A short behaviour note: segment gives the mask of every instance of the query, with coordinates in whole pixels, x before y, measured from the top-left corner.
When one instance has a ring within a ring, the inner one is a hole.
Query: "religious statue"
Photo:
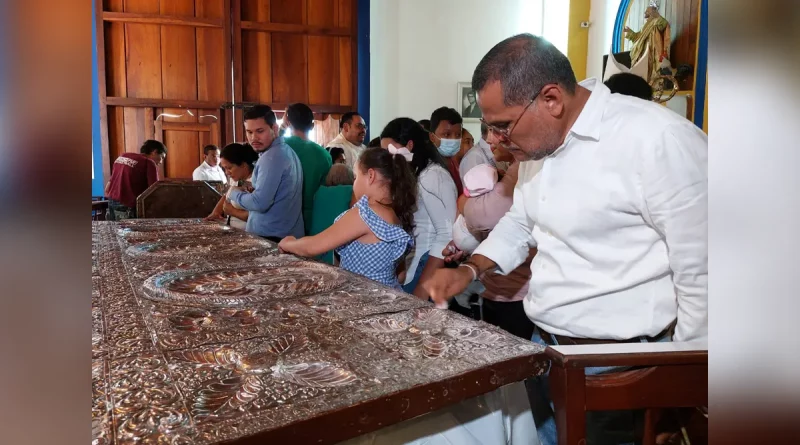
[[[643,56],[647,56],[647,79],[650,83],[660,72],[662,67],[670,68],[669,59],[671,36],[670,24],[659,12],[659,2],[655,0],[651,0],[644,14],[646,21],[640,32],[635,32],[626,26],[624,30],[626,38],[631,41],[633,45],[630,53],[632,66],[636,64]]]

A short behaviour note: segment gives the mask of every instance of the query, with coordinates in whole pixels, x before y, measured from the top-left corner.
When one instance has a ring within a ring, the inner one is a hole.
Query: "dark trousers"
[[[262,236],[262,238],[266,239],[275,243],[278,244],[282,241],[283,238],[281,237],[267,236]]]
[[[106,220],[113,221],[119,221],[127,219],[131,219],[136,218],[136,209],[128,207],[115,200],[110,200],[108,208],[106,214]]]
[[[535,327],[526,314],[524,310],[523,301],[507,302],[497,302],[483,298],[482,301],[482,309],[483,321],[496,326],[514,335],[528,340],[532,337]]]

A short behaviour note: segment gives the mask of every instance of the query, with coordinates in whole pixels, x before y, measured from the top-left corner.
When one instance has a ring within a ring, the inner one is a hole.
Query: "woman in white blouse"
[[[412,255],[408,255],[403,290],[426,300],[430,297],[420,284],[432,276],[435,271],[445,266],[442,252],[452,238],[452,228],[457,212],[457,193],[456,186],[440,155],[431,143],[427,133],[420,124],[409,118],[398,118],[393,120],[385,127],[380,136],[381,147],[388,149],[391,144],[396,149],[406,148],[413,155],[411,166],[418,179],[418,190],[417,209],[414,215],[414,231],[415,247]]]
[[[229,216],[229,225],[234,228],[245,230],[248,213],[246,210],[240,208],[227,199],[233,187],[252,187],[252,174],[254,169],[254,165],[258,158],[257,154],[249,144],[232,143],[228,145],[222,150],[221,155],[220,165],[226,172],[230,178],[230,186],[226,195],[221,198],[211,215],[206,218],[208,220],[215,220],[224,218],[223,214]]]

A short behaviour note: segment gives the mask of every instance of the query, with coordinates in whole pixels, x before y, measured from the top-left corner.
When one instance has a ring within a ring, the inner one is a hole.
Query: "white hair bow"
[[[658,0],[650,0],[649,5],[651,7],[655,7],[653,8],[659,9],[660,5]]]
[[[397,148],[393,144],[389,144],[388,149],[389,153],[393,155],[400,155],[405,158],[407,162],[411,162],[413,158],[413,154],[405,147]]]

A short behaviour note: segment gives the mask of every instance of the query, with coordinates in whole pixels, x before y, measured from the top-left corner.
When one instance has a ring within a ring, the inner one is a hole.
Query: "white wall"
[[[621,0],[591,0],[590,22],[588,47],[587,52],[587,78],[595,77],[600,78],[602,75],[602,64],[603,56],[609,53],[611,48],[614,24],[616,16]]]
[[[370,7],[370,103],[370,135],[375,138],[392,118],[404,116],[417,120],[429,118],[432,111],[441,106],[448,106],[458,109],[457,82],[470,82],[475,66],[491,47],[509,36],[523,32],[543,35],[566,53],[566,31],[569,0],[497,0],[490,2],[483,0],[371,0]],[[620,0],[591,0],[589,39],[587,55],[587,77],[600,77],[602,73],[602,57],[610,51],[614,23]],[[468,123],[464,126],[478,138],[480,124]]]
[[[376,137],[387,123],[395,117],[410,117],[416,120],[428,118],[434,109],[445,105],[458,109],[457,82],[470,82],[475,67],[491,47],[508,37],[523,32],[542,34],[542,1],[564,2],[569,0],[497,0],[490,2],[483,0],[370,0],[370,137]],[[476,122],[464,125],[478,139],[480,125]]]

